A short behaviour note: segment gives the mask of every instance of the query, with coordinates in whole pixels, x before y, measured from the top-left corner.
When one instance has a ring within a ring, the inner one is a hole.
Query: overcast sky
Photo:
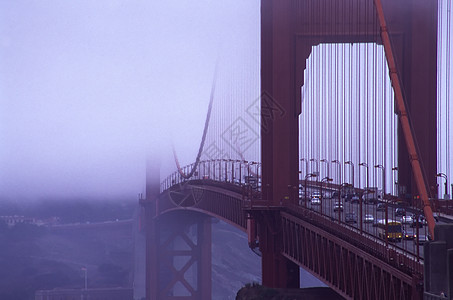
[[[195,157],[205,118],[215,63],[232,45],[257,43],[259,34],[259,0],[159,0],[143,1],[108,0],[26,1],[0,1],[0,197],[14,199],[70,198],[91,196],[104,198],[136,194],[143,191],[145,156],[158,150],[164,156],[171,151],[170,144],[174,141],[183,159]]]
[[[232,75],[222,76],[238,82],[245,81],[239,76],[259,78],[259,65],[253,77],[243,70],[235,71],[246,61],[259,61],[259,0],[63,0],[0,1],[0,199],[31,199],[88,197],[107,198],[125,195],[134,196],[144,190],[146,156],[158,154],[163,162],[162,178],[175,168],[171,153],[171,142],[175,145],[183,165],[193,162],[198,149],[206,114],[216,61],[220,61],[219,69]],[[253,90],[245,97],[255,100]],[[228,83],[224,83],[223,89],[228,90]],[[440,171],[449,172],[440,167]]]

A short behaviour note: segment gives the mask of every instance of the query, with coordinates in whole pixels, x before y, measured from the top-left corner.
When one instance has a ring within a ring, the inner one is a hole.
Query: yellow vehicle
[[[396,241],[400,242],[402,239],[403,234],[402,231],[402,226],[401,222],[394,220],[388,220],[387,224],[387,226],[384,219],[382,219],[377,222],[377,229],[378,237],[382,239],[386,239],[386,227],[387,229],[387,239],[391,241]]]

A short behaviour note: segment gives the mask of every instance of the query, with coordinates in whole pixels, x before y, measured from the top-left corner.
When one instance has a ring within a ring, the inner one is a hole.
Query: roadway
[[[306,205],[303,199],[299,201],[301,206],[305,206],[310,209],[328,216],[333,220],[339,220],[346,226],[350,226],[359,231],[362,231],[378,237],[378,230],[376,226],[377,220],[386,220],[385,203],[384,208],[378,209],[377,203],[373,204],[369,203],[359,202],[346,201],[342,197],[341,202],[344,210],[334,210],[335,204],[339,202],[339,198],[322,197],[320,205],[308,198]],[[414,256],[423,257],[423,249],[424,237],[428,237],[428,227],[419,221],[419,227],[415,226],[415,228],[411,227],[412,221],[410,217],[403,219],[403,216],[396,214],[397,208],[401,210],[402,207],[392,203],[387,203],[387,208],[388,220],[396,220],[402,222],[403,233],[415,234],[419,238],[412,238],[408,239],[404,238],[400,241],[389,241],[394,247],[403,249],[413,254]],[[405,208],[407,216],[418,213],[415,209]],[[355,220],[346,222],[345,216],[352,213],[355,217]],[[448,220],[438,218],[437,224],[441,224]],[[373,217],[366,220],[365,215],[370,215]]]

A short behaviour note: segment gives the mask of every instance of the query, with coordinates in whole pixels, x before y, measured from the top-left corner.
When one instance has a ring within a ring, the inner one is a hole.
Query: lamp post
[[[398,198],[399,197],[399,193],[398,182],[397,178],[395,181],[394,171],[398,171],[398,167],[393,167],[392,170],[392,180],[395,184],[396,189],[395,194]],[[395,173],[398,175],[398,172]]]
[[[343,184],[339,185],[339,192],[338,201],[339,205],[338,214],[338,220],[340,224],[341,222],[341,209],[343,206],[343,202],[341,201],[342,191],[342,190],[351,186],[349,183],[341,183]],[[345,192],[345,196],[346,198],[346,194]]]
[[[234,184],[235,184],[235,167],[234,162],[235,164],[236,160],[229,159],[229,160],[231,163],[231,183]]]
[[[260,168],[261,164],[258,162],[256,162],[256,178],[257,182],[258,190],[262,191],[260,181],[261,183],[261,177],[259,171],[260,173]]]
[[[448,190],[448,178],[446,174],[444,173],[439,173],[435,176],[439,177],[443,177],[445,180],[445,193],[444,197],[445,199],[449,199]]]
[[[305,175],[309,174],[308,173],[308,160],[304,158],[302,158],[301,160],[300,158],[301,164],[301,171],[302,169],[302,162],[305,162]]]
[[[305,181],[304,188],[304,196],[305,202],[304,200],[305,205],[304,203],[305,209],[307,206],[307,179],[310,177],[315,177],[318,175],[311,173],[310,173],[306,175],[304,181]]]
[[[225,170],[224,174],[225,178],[225,182],[229,181],[227,180],[228,178],[228,161],[230,161],[226,159],[222,159],[222,160],[224,163]],[[231,159],[230,160],[231,162]]]
[[[222,176],[222,162],[223,160],[221,159],[216,160],[218,161],[219,172],[218,173],[218,181],[223,181],[221,180]]]
[[[321,205],[320,212],[322,216],[323,213],[323,182],[328,182],[333,181],[333,179],[328,177],[327,175],[326,177],[325,177],[321,180],[320,187]]]
[[[311,157],[310,162],[313,162],[313,160],[316,164],[316,170],[314,173],[312,170],[312,173],[317,174],[315,175],[319,176],[319,171],[318,160],[314,158],[312,158]]]
[[[253,166],[258,164],[257,162],[251,161],[249,162],[248,163],[248,178],[249,184],[253,185],[253,188],[256,189],[258,184],[258,178],[257,173],[253,171]],[[257,167],[255,170],[257,171]]]
[[[249,179],[245,179],[248,178],[250,175],[250,163],[248,161],[244,161],[244,183],[246,184],[248,180]]]
[[[342,181],[341,178],[341,163],[337,160],[333,160],[330,162],[338,164],[338,184],[340,185]]]
[[[330,174],[329,170],[330,172],[329,168],[329,164],[330,162],[326,159],[321,159],[320,162],[322,162],[326,163],[326,168],[327,174],[326,172],[326,177],[329,177],[330,176],[329,172]]]
[[[364,195],[365,193],[366,198],[366,202],[368,202],[369,194],[369,171],[368,164],[364,162],[358,164],[361,166],[366,167],[366,189]],[[360,207],[360,232],[362,233],[362,223],[363,210],[362,212],[363,204],[363,195],[360,199],[359,205]],[[359,181],[360,183],[360,180]]]
[[[238,160],[236,162],[238,163],[239,167],[239,184],[242,185],[242,161]]]
[[[385,205],[385,245],[388,246],[388,203],[386,200]],[[399,198],[400,191],[400,187],[399,182],[395,180],[395,184],[397,189],[397,197]],[[393,167],[392,169],[392,173],[394,171],[398,171],[398,167]],[[418,228],[416,232],[416,233],[418,239]],[[418,221],[418,216],[417,219]],[[398,172],[397,173],[398,175]],[[418,247],[417,248],[418,250]]]
[[[385,167],[383,165],[379,164],[374,166],[375,168],[379,168],[382,169],[382,200],[384,200],[385,196],[386,184]]]
[[[351,184],[354,188],[354,163],[351,161],[347,161],[343,164],[347,165],[351,165],[352,169],[350,170],[352,170],[351,175],[352,173],[352,180]]]
[[[367,167],[366,168],[366,190],[367,198],[368,200],[369,184],[369,171],[368,164],[363,162],[358,164],[360,165],[359,166]]]

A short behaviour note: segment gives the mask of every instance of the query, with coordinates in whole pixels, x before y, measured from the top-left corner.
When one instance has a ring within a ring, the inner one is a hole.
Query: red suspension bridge
[[[439,200],[437,179],[445,179],[445,198],[449,197],[447,181],[450,167],[448,126],[439,133],[439,126],[449,117],[451,3],[447,1],[401,0],[261,0],[261,81],[257,80],[257,72],[238,65],[234,79],[216,71],[202,139],[195,162],[182,167],[175,154],[177,171],[160,182],[158,163],[150,163],[147,172],[146,198],[141,199],[147,243],[147,299],[211,299],[211,239],[210,216],[221,219],[247,232],[250,247],[261,256],[263,285],[280,288],[299,288],[299,267],[305,268],[345,298],[364,299],[411,299],[452,297],[453,267],[447,266],[449,249],[453,248],[452,234],[447,223],[453,214],[448,200]],[[250,90],[260,85],[261,97],[249,97]],[[249,85],[248,90],[230,85],[234,81]]]

